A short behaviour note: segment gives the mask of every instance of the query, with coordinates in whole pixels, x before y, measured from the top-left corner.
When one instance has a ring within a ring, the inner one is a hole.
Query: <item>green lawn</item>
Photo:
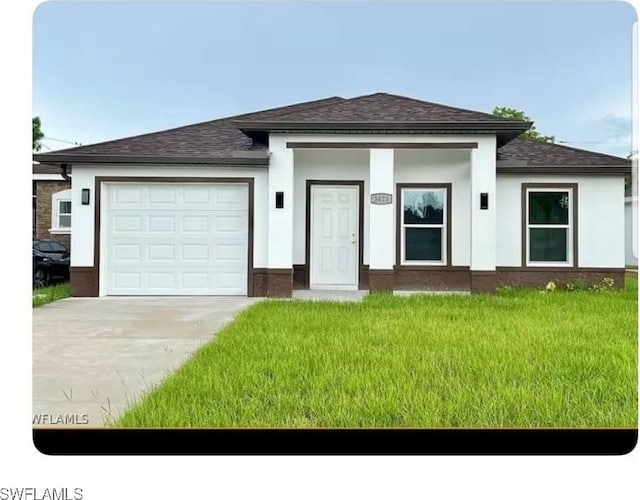
[[[46,287],[34,289],[32,296],[32,307],[38,307],[51,302],[68,297],[70,294],[70,286],[68,283],[64,283]]]
[[[362,303],[316,303],[293,301],[262,301],[244,312],[212,341],[197,352],[192,359],[113,423],[117,426],[306,427],[631,427],[637,426],[637,278],[629,278],[625,291],[584,292],[507,291],[494,296],[370,296]]]

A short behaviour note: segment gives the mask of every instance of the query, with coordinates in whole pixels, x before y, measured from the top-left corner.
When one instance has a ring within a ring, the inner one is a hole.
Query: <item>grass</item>
[[[605,292],[512,290],[493,296],[369,296],[362,304],[285,301],[263,301],[243,312],[212,341],[200,349],[193,358],[112,424],[121,427],[623,427],[637,426],[637,278],[627,278],[626,290]]]
[[[64,283],[46,287],[34,289],[32,296],[32,307],[38,307],[51,302],[68,297],[70,294],[70,286],[68,283]]]

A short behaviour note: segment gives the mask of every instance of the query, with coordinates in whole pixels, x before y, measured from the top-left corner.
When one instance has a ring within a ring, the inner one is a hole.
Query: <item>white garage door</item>
[[[106,203],[102,210],[102,222],[103,254],[105,259],[106,293],[110,295],[247,295],[248,205],[248,188],[246,184],[174,184],[170,183],[144,184],[115,183],[106,185]]]

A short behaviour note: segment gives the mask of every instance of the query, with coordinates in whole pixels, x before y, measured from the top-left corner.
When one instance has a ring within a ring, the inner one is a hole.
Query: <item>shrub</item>
[[[610,277],[604,277],[600,282],[593,285],[588,289],[591,291],[598,292],[612,290],[616,282]]]

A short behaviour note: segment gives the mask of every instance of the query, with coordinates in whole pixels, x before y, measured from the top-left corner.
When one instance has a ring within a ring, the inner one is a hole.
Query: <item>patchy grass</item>
[[[32,307],[38,307],[51,302],[71,296],[70,295],[70,285],[67,283],[35,289],[33,290],[32,299]]]
[[[494,296],[369,296],[362,304],[288,301],[264,301],[243,312],[211,342],[201,348],[192,359],[115,422],[115,426],[242,427],[635,427],[637,423],[637,279],[628,278],[626,290],[593,292],[509,290]]]

